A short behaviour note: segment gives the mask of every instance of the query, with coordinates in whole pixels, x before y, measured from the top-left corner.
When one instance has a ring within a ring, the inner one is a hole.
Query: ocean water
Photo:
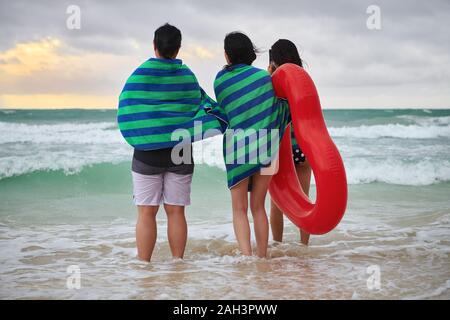
[[[326,235],[312,236],[310,247],[300,246],[298,231],[290,222],[285,222],[285,240],[282,244],[270,242],[269,259],[244,258],[239,256],[232,228],[230,198],[226,183],[220,137],[212,138],[194,146],[196,166],[192,194],[192,205],[187,210],[189,237],[184,261],[171,260],[165,229],[165,215],[162,210],[158,215],[159,232],[153,262],[149,264],[137,261],[134,239],[135,209],[132,203],[130,165],[132,150],[123,140],[117,130],[114,110],[0,110],[0,298],[25,299],[52,298],[107,299],[114,298],[139,299],[450,299],[450,110],[324,110],[330,133],[342,154],[347,171],[349,186],[348,210],[336,229]],[[66,286],[71,277],[70,265],[80,270],[80,289]]]

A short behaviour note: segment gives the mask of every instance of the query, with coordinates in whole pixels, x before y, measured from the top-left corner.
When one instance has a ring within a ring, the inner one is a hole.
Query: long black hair
[[[256,58],[257,50],[248,36],[241,32],[232,32],[227,34],[224,40],[224,49],[229,59],[230,65],[243,64],[251,65]]]
[[[296,64],[301,67],[303,67],[303,61],[300,57],[298,50],[294,43],[289,40],[285,39],[280,39],[274,43],[269,51],[269,61],[273,68],[278,67],[286,63],[291,63]]]

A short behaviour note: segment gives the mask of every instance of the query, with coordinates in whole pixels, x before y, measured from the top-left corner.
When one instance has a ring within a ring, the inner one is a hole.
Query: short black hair
[[[159,53],[162,57],[167,59],[171,58],[176,55],[181,46],[181,40],[182,38],[180,30],[174,26],[167,23],[157,29],[154,34],[154,44]]]
[[[227,55],[231,65],[240,64],[244,64],[251,65],[256,58],[256,54],[257,50],[248,36],[241,32],[232,32],[227,34],[224,40],[224,50]]]

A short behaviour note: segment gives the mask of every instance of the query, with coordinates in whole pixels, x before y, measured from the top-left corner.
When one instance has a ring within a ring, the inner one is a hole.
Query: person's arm
[[[201,88],[200,87],[201,93],[201,107],[209,114],[214,115],[220,122],[223,130],[224,132],[228,125],[228,121],[225,113],[223,109],[218,103],[208,96],[206,92]]]

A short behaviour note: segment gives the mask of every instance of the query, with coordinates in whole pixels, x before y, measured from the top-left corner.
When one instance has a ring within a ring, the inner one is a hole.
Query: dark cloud
[[[34,40],[49,36],[60,38],[74,51],[116,54],[120,56],[151,54],[153,30],[167,21],[179,26],[183,33],[183,46],[194,43],[213,48],[221,48],[224,35],[233,30],[241,30],[247,33],[260,48],[267,49],[277,38],[289,38],[298,44],[313,76],[326,92],[339,95],[342,102],[350,92],[339,88],[354,88],[361,95],[375,96],[383,89],[390,98],[402,100],[410,92],[419,92],[442,97],[439,103],[450,106],[450,94],[446,88],[450,83],[450,36],[450,0],[423,1],[352,0],[346,1],[275,1],[271,0],[237,1],[183,0],[161,1],[42,1],[17,1],[0,1],[0,50],[7,50],[19,42]],[[198,71],[200,80],[208,82],[207,88],[224,59],[219,54],[214,60],[202,62],[192,61],[193,68]],[[66,7],[73,4],[80,6],[82,14],[82,30],[67,30],[66,25]],[[367,6],[377,4],[381,9],[382,29],[375,31],[366,28]],[[264,68],[267,63],[267,54],[262,54],[256,65]],[[102,84],[101,91],[107,91],[107,85]]]

